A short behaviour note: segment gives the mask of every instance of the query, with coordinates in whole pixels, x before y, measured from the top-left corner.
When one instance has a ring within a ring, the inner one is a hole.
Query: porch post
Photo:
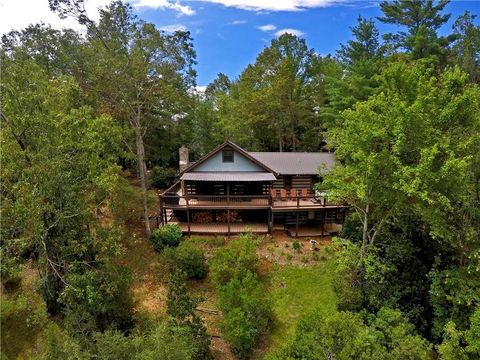
[[[191,234],[190,219],[189,202],[188,195],[186,198],[187,217],[187,221],[188,231],[189,237]]]
[[[325,236],[324,235],[325,227],[326,222],[327,210],[324,211],[323,222],[321,230],[321,237]]]
[[[299,211],[297,211],[296,214],[296,232],[295,237],[298,237],[299,220]]]
[[[272,234],[273,228],[273,213],[271,209],[269,209],[268,214],[268,220],[267,218],[268,226],[268,230],[269,234]]]
[[[230,210],[228,207],[227,212],[227,219],[228,233],[228,237],[230,237],[230,230],[231,232],[230,227]]]
[[[161,194],[160,197],[160,204],[159,215],[161,219],[161,223],[163,227],[164,224],[164,219],[163,202],[163,198]],[[157,220],[157,229],[159,226],[158,221],[158,217]]]
[[[164,218],[164,222],[165,220],[164,224],[167,224],[168,222],[167,212],[166,209],[164,209],[162,215]]]

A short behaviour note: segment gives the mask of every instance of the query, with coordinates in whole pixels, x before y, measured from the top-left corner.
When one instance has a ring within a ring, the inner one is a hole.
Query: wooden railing
[[[300,196],[293,197],[291,196],[279,197],[281,196],[272,197],[269,195],[189,195],[183,196],[176,194],[165,194],[161,194],[161,203],[162,207],[171,209],[180,208],[227,208],[231,207],[260,208],[276,207],[287,208],[318,207],[341,206],[340,204],[330,201],[325,196],[321,197],[316,195]]]
[[[190,195],[182,196],[175,194],[162,194],[161,199],[162,205],[166,208],[198,208],[233,207],[244,207],[248,208],[255,207],[270,207],[270,196],[266,195]]]

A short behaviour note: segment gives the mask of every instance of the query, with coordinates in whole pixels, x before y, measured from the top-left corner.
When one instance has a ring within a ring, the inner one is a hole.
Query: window
[[[287,189],[291,189],[292,187],[292,176],[284,176],[284,187]]]
[[[231,149],[225,149],[222,151],[223,159],[224,164],[225,162],[230,163],[234,162],[234,151]]]

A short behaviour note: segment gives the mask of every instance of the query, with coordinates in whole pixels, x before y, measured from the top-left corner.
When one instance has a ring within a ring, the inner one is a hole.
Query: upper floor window
[[[234,162],[234,151],[231,149],[223,149],[222,153],[223,157],[223,160],[224,164],[225,162],[229,163]]]

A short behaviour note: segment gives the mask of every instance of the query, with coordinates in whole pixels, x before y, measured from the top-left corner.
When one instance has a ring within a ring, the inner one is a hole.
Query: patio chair
[[[275,201],[277,198],[277,193],[276,189],[271,188],[270,191],[272,200]]]
[[[286,189],[280,189],[280,198],[282,201],[286,201],[287,199],[287,193]]]
[[[298,196],[297,190],[293,188],[290,191],[290,193],[291,199],[296,201]]]
[[[302,200],[308,200],[309,198],[309,190],[306,188],[302,188],[301,191]]]

